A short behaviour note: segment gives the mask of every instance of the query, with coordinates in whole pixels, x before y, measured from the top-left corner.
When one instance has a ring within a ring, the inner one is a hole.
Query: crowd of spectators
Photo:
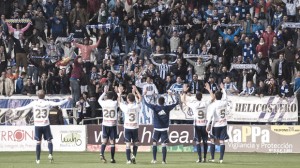
[[[300,66],[300,37],[300,29],[284,27],[285,22],[300,22],[300,3],[294,0],[125,0],[3,0],[0,3],[0,94],[7,96],[15,94],[34,95],[38,89],[43,89],[48,94],[72,94],[74,102],[73,106],[85,112],[85,108],[90,108],[88,116],[94,117],[98,115],[94,112],[98,105],[97,100],[105,85],[109,85],[111,91],[118,85],[123,85],[126,91],[130,91],[133,84],[144,81],[156,84],[158,94],[169,92],[182,92],[183,84],[187,84],[191,94],[204,91],[204,83],[208,82],[213,92],[217,90],[220,83],[224,83],[226,91],[231,95],[250,96],[278,95],[284,97],[291,96],[299,88]],[[258,69],[231,69],[231,64],[255,64]],[[7,23],[6,19],[31,19],[30,23]],[[199,58],[185,58],[186,54],[199,55]],[[290,85],[295,82],[295,89]],[[100,24],[102,26],[86,26]]]

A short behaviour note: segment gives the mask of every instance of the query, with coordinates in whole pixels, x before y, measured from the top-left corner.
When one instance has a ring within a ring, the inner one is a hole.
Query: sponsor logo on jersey
[[[163,110],[162,109],[159,113],[158,111],[158,115],[163,116],[161,115],[166,115],[166,112]]]

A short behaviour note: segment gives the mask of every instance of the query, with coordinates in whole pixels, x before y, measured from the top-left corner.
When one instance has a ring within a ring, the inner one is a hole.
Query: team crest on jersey
[[[166,112],[164,110],[160,110],[162,111],[158,112],[158,115],[166,115]]]

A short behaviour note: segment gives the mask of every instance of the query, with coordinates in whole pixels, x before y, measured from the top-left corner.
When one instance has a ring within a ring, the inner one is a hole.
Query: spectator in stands
[[[27,68],[28,64],[27,57],[28,48],[26,48],[25,38],[24,37],[22,33],[19,33],[18,36],[18,38],[15,38],[15,36],[11,36],[11,37],[13,40],[14,44],[14,48],[16,60],[16,71],[18,75],[19,71],[20,66],[23,66],[25,71],[26,72],[27,72]]]
[[[24,73],[23,71],[17,80],[16,83],[16,89],[15,93],[17,94],[21,94],[22,91],[24,86],[24,79],[26,75],[25,71]]]
[[[293,92],[298,93],[299,93],[300,89],[299,91],[300,85],[300,73],[298,70],[297,75],[298,76],[296,76],[294,85]]]
[[[46,73],[43,73],[39,80],[38,85],[38,90],[42,90],[46,93],[44,94],[49,94],[51,92],[50,89],[50,85],[51,85],[50,81],[49,81]]]
[[[232,35],[232,31],[233,32],[231,28],[227,28],[226,33],[225,33],[219,28],[218,27],[218,31],[221,36],[222,36],[226,43],[227,41],[232,42],[233,42],[234,38],[234,36],[238,35],[240,32],[241,28],[238,28]]]
[[[7,96],[12,96],[12,95],[14,92],[14,85],[11,79],[7,78],[6,76],[6,72],[1,72],[0,83],[0,95]]]
[[[10,67],[8,67],[6,71],[6,77],[12,80],[13,82],[14,83],[17,78],[17,75],[19,75],[14,73],[12,68]]]
[[[38,38],[43,45],[46,49],[46,56],[50,57],[50,59],[57,60],[58,58],[59,55],[60,57],[59,45],[54,43],[55,40],[53,38],[49,38],[48,42],[43,40],[42,38],[38,37]]]
[[[194,74],[193,77],[192,81],[189,83],[189,87],[191,95],[192,94],[201,93],[203,92],[204,84],[203,80],[198,80],[198,78],[197,74]]]
[[[79,19],[77,19],[74,26],[72,26],[70,30],[71,30],[70,32],[74,34],[73,36],[76,40],[76,38],[83,39],[86,37],[90,37],[89,36],[86,29],[82,24],[82,21]]]
[[[291,73],[291,75],[286,77],[287,80],[290,81],[292,80],[292,75],[294,75],[294,70],[296,58],[295,55],[297,54],[297,50],[296,49],[293,45],[291,40],[288,40],[285,48],[284,51],[285,58],[288,66],[288,68]]]
[[[183,86],[182,79],[179,77],[176,78],[176,83],[175,83],[170,87],[169,91],[173,93],[181,94],[183,90]]]
[[[79,83],[83,76],[83,62],[81,57],[79,56],[77,56],[74,61],[73,68],[71,73],[70,82],[71,91],[73,103],[73,107],[75,107],[76,102],[80,101],[79,100],[81,91],[80,92],[80,87]]]
[[[200,56],[197,60],[197,62],[190,60],[192,59],[187,59],[188,62],[193,66],[195,73],[196,74],[198,75],[198,79],[200,80],[204,80],[205,70],[206,67],[211,64],[211,61],[203,62],[203,60]]]
[[[57,37],[62,37],[64,34],[64,28],[66,24],[66,22],[65,18],[61,15],[60,11],[56,10],[58,11],[55,11],[55,15],[54,17],[50,17],[50,22],[52,26],[51,28],[52,32],[52,37],[54,41],[55,41]]]
[[[264,39],[264,41],[268,47],[269,49],[270,47],[274,42],[274,38],[276,35],[274,31],[273,31],[271,26],[267,26],[266,29],[265,33],[264,31],[262,35],[262,36]]]
[[[59,92],[60,90],[59,94],[66,95],[66,94],[70,94],[70,91],[69,87],[70,85],[69,78],[65,73],[65,69],[60,69],[59,72],[58,76],[59,88]]]
[[[0,45],[0,72],[2,72],[6,70],[8,61],[9,59],[8,54],[6,54],[5,47],[2,45]]]
[[[269,58],[268,57],[264,57],[262,52],[258,52],[257,57],[254,61],[253,63],[257,65],[260,70],[257,72],[256,73],[257,77],[256,75],[256,81],[265,80],[267,77],[267,72],[271,70]],[[257,81],[256,83],[258,83]]]
[[[125,23],[124,28],[124,32],[126,41],[125,46],[125,54],[128,54],[130,51],[135,50],[134,40],[136,39],[136,27],[133,23],[132,19],[127,19],[129,20]]]
[[[29,77],[28,76],[27,81],[22,90],[22,94],[25,95],[29,96],[34,95],[35,95],[37,90],[38,90],[38,88],[36,84],[32,82],[31,77]]]
[[[209,78],[208,83],[210,86],[210,90],[214,93],[219,89],[218,86],[218,85],[215,81],[215,77],[212,75],[210,75]]]
[[[282,46],[282,45],[278,43],[278,41],[277,37],[273,37],[273,42],[270,47],[269,52],[269,57],[272,61],[272,64],[271,65],[273,74],[275,74],[275,67],[279,60],[279,56],[282,52],[283,48],[284,50],[284,46]]]
[[[274,16],[273,14],[272,26],[275,28],[277,28],[279,24],[282,20],[284,15],[283,12],[283,11],[280,5],[277,5],[275,11]]]
[[[235,82],[232,82],[229,76],[226,76],[223,83],[224,83],[224,88],[227,94],[230,95],[234,95],[238,94],[239,91],[234,83]]]
[[[247,96],[245,97],[251,96],[255,94],[255,89],[253,85],[252,81],[248,81],[246,87],[239,95],[240,96]]]
[[[286,80],[282,80],[282,83],[280,87],[279,96],[283,98],[290,97],[291,93],[291,90],[289,85],[288,85]]]
[[[258,88],[257,86],[255,96],[259,97],[263,97],[263,96],[267,95],[267,89],[264,82],[263,81],[259,81]]]
[[[97,20],[95,21],[99,24],[105,24],[107,20],[109,14],[106,6],[105,3],[101,3],[101,6],[97,12],[94,12],[94,16],[93,17],[89,19],[89,22],[93,23],[93,20]]]
[[[267,92],[269,96],[279,95],[278,94],[278,87],[274,78],[271,78],[269,83],[267,85]]]
[[[275,78],[279,79],[278,80],[278,83],[282,83],[282,80],[285,79],[289,79],[288,83],[289,82],[290,82],[291,73],[290,71],[290,67],[289,69],[288,64],[286,60],[285,59],[283,54],[280,54],[279,57],[279,63],[278,61],[275,67]]]
[[[257,46],[256,47],[256,53],[257,53],[261,52],[262,56],[262,57],[266,58],[264,57],[268,57],[268,47],[264,41],[264,38],[262,37],[258,39],[260,40]]]
[[[31,63],[35,66],[37,67],[38,71],[38,75],[39,77],[42,76],[43,73],[48,74],[49,69],[53,68],[55,64],[56,63],[47,63],[45,59],[43,58],[42,57],[41,62],[38,62],[32,59],[29,59],[30,63]]]
[[[187,73],[187,66],[185,65],[184,64],[183,58],[178,57],[176,63],[176,64],[171,67],[171,72],[170,72],[173,77],[173,79],[174,79],[179,76],[181,77],[181,79],[185,80]]]
[[[43,39],[44,37],[40,34],[39,34],[37,29],[35,28],[34,28],[31,35],[28,37],[27,38],[27,45],[29,46],[31,43],[31,46],[36,47],[34,44],[39,45],[40,41],[38,37],[41,37]]]
[[[112,27],[109,34],[109,45],[111,52],[114,46],[113,45],[113,44],[116,39],[117,45],[118,43],[119,50],[120,52],[118,53],[122,53],[123,51],[121,36],[120,23],[121,20],[120,19],[117,15],[116,17],[116,11],[112,11],[110,17],[108,17],[107,24],[110,24]]]
[[[82,8],[81,7],[80,3],[77,1],[74,9],[71,10],[69,18],[70,22],[70,27],[74,27],[75,30],[79,30],[75,28],[75,24],[77,27],[81,27],[81,23],[84,27],[88,22],[88,16],[85,10]],[[74,38],[82,38],[84,37],[80,37],[74,36]],[[85,28],[83,28],[85,31],[86,32]],[[73,32],[74,34],[74,31]]]
[[[43,11],[38,11],[40,12],[36,12],[34,16],[33,15],[32,19],[34,22],[34,27],[37,31],[38,36],[42,37],[45,41],[46,40],[46,36],[44,31],[47,20],[44,16],[43,13]]]
[[[16,24],[16,28],[13,28],[11,24],[9,23],[7,23],[8,29],[10,34],[12,34],[14,38],[18,39],[23,36],[20,36],[20,34],[24,34],[25,31],[27,31],[32,23],[31,22],[27,23],[27,25],[23,28],[20,27],[20,24]]]
[[[80,43],[73,42],[74,46],[80,49],[81,53],[80,53],[82,61],[85,63],[83,64],[86,69],[87,73],[90,73],[90,71],[92,68],[93,63],[91,61],[91,54],[94,48],[95,49],[96,49],[100,42],[101,38],[100,37],[96,44],[90,45],[89,43],[89,39],[87,38],[85,38],[83,44],[78,44]]]
[[[61,109],[57,106],[53,107],[50,110],[49,115],[49,119],[50,125],[64,125],[63,114]]]
[[[87,109],[90,106],[88,102],[86,101],[84,101],[86,100],[82,97],[81,96],[78,102],[76,102],[77,114],[76,119],[77,117],[77,125],[81,122],[84,117],[86,117]]]

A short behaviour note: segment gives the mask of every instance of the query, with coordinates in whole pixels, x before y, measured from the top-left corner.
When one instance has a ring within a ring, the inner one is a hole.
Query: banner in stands
[[[285,99],[278,97],[274,96],[272,97],[268,96],[260,98],[256,97],[227,96],[228,103],[227,110],[227,120],[234,122],[298,122],[298,103],[296,97],[284,98]],[[170,114],[170,118],[174,120],[192,120],[194,115],[191,109],[184,104],[180,104],[173,109]],[[187,97],[187,101],[195,101],[195,96],[193,95]],[[211,98],[207,95],[203,95],[203,101],[209,101]]]
[[[227,129],[228,133],[230,139],[226,143],[226,152],[251,152],[274,153],[300,153],[300,144],[297,142],[300,137],[300,126],[266,125],[261,126],[257,125],[229,125]],[[169,138],[170,142],[168,145],[168,151],[172,152],[191,152],[195,151],[194,146],[193,140],[193,136],[194,132],[193,125],[171,125],[169,132]],[[100,148],[102,138],[101,135],[101,126],[89,125],[87,127],[87,151],[91,151],[98,152]],[[151,151],[153,127],[149,125],[141,125],[139,129],[139,137],[140,143],[139,151]],[[119,138],[117,141],[116,150],[124,152],[125,150],[124,134],[123,127],[119,125]]]
[[[32,125],[33,123],[33,119],[32,115],[31,110],[18,111],[14,113],[9,109],[13,109],[17,107],[25,106],[31,102],[32,101],[37,99],[37,96],[12,96],[10,97],[1,97],[0,100],[0,125]],[[55,101],[60,101],[69,97],[67,96],[46,96],[47,101],[48,100]],[[73,102],[69,101],[67,103],[61,106],[62,109],[68,109],[72,108],[72,103]]]
[[[267,96],[261,98],[253,97],[228,96],[227,120],[234,122],[298,122],[298,105],[296,97],[287,98],[283,99],[275,96],[271,97]],[[13,113],[10,109],[17,107],[24,106],[33,101],[37,97],[13,96],[9,98],[0,99],[0,124],[5,125],[31,125],[33,121],[32,113],[28,110],[20,111]],[[191,109],[185,105],[185,104],[181,103],[173,109],[170,113],[170,120],[192,120],[194,115]],[[141,124],[152,124],[152,111],[142,103],[142,109],[139,116],[139,120]],[[175,102],[175,97],[165,94],[159,96],[164,96],[167,104],[171,104]],[[147,101],[156,104],[158,97],[150,96],[146,97]],[[67,97],[52,96],[54,97],[47,97],[47,99],[57,101]],[[72,107],[71,102],[69,102],[62,106],[63,109]],[[187,97],[187,101],[194,101],[196,96],[192,95]],[[209,95],[203,95],[203,101],[208,101],[211,99]]]
[[[35,151],[36,147],[36,142],[34,139],[34,126],[0,126],[0,151]],[[69,125],[67,126],[51,126],[51,130],[53,137],[53,143],[54,151],[86,151],[86,127],[82,125]],[[42,141],[42,151],[48,151],[47,141]]]
[[[264,97],[260,98],[254,97],[243,97],[243,98],[236,96],[228,96],[229,104],[228,102],[227,121],[248,122],[298,122],[298,103],[296,97],[287,98],[273,97]]]

